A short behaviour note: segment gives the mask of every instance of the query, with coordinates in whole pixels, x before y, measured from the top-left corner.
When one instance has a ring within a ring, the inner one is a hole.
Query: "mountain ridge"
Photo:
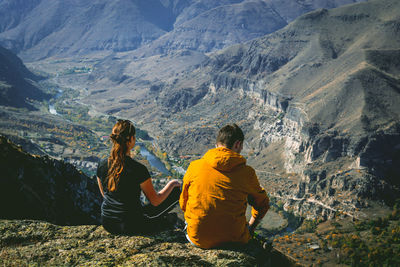
[[[0,17],[0,44],[13,51],[26,60],[32,61],[53,56],[61,56],[82,55],[100,52],[108,53],[134,50],[152,43],[155,39],[157,42],[144,49],[146,54],[163,53],[171,49],[185,48],[206,52],[213,51],[235,43],[245,41],[274,31],[282,27],[299,15],[318,7],[335,7],[342,4],[352,3],[359,0],[313,0],[304,5],[296,3],[292,6],[293,14],[287,14],[284,20],[276,10],[286,13],[288,12],[279,1],[261,1],[237,0],[218,2],[206,0],[153,1],[122,1],[106,2],[102,0],[97,0],[93,3],[87,4],[78,1],[70,2],[42,0],[30,0],[29,6],[24,2],[10,2],[10,0],[2,0],[0,6],[5,16]]]

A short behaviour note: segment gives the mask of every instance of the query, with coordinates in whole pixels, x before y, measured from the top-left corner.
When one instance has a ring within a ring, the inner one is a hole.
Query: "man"
[[[180,199],[180,206],[183,211],[187,225],[187,237],[190,242],[201,248],[213,248],[228,243],[247,243],[260,221],[265,215],[269,208],[269,199],[265,191],[260,185],[254,169],[246,164],[246,159],[239,154],[243,148],[244,134],[237,124],[227,125],[220,129],[216,142],[216,148],[209,150],[201,159],[191,162],[183,179],[183,189]],[[248,224],[245,215],[248,202],[252,207],[252,216]]]

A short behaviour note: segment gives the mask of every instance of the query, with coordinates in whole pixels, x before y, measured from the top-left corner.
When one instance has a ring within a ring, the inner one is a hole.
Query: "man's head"
[[[219,130],[216,142],[217,146],[217,147],[222,146],[230,149],[238,153],[240,153],[243,147],[244,135],[242,131],[236,124],[231,124],[233,125],[227,125],[223,127]]]

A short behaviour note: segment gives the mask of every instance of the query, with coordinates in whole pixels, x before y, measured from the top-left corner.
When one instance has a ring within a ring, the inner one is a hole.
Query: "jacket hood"
[[[219,148],[210,149],[203,157],[204,160],[212,167],[220,171],[230,171],[235,167],[241,164],[245,164],[246,163],[246,159],[244,157],[237,153],[227,148],[223,147],[217,147]]]

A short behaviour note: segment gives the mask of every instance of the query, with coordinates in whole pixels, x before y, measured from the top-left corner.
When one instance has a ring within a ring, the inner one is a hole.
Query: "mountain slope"
[[[13,27],[8,27],[0,36],[3,44],[17,52],[23,52],[20,56],[31,58],[40,58],[58,54],[84,54],[94,51],[102,50],[121,51],[134,49],[161,36],[171,27],[174,20],[173,14],[158,1],[126,1],[122,0],[109,2],[100,0],[88,2],[76,1],[52,1],[42,0],[19,21],[21,22]]]
[[[43,100],[44,99],[49,97],[38,88],[35,82],[38,81],[40,77],[36,76],[27,69],[19,58],[10,51],[0,46],[0,105],[4,105],[18,107],[25,107],[33,110],[33,106],[28,103],[27,99]]]
[[[277,1],[229,0],[224,1],[196,0],[183,0],[169,1],[153,0],[149,1],[133,0],[120,0],[111,2],[102,0],[87,2],[77,1],[43,0],[17,1],[1,0],[0,6],[0,30],[0,44],[17,53],[26,60],[35,60],[57,55],[64,56],[82,55],[100,51],[122,51],[133,50],[150,43],[162,36],[161,40],[145,50],[147,55],[175,49],[187,48],[206,52],[222,48],[232,44],[252,39],[274,31],[286,25],[287,21],[316,7],[334,7],[342,4],[351,3],[357,0],[313,0],[302,3],[291,4]],[[289,6],[291,10],[290,14],[286,14]]]
[[[232,3],[221,4],[220,1],[199,1],[183,10],[182,14],[178,16],[173,31],[164,35],[144,48],[147,55],[157,53],[164,53],[172,50],[183,49],[187,49],[204,52],[214,51],[237,43],[241,43],[273,32],[285,26],[294,19],[303,14],[318,8],[332,8],[360,1],[322,1],[318,0],[306,1],[284,1],[270,0],[268,1],[225,1]]]
[[[0,32],[3,32],[7,30],[15,27],[22,22],[27,15],[39,4],[41,0],[2,0],[0,3]]]
[[[171,50],[188,49],[203,52],[207,52],[220,49],[227,46],[249,40],[272,32],[285,26],[287,22],[266,3],[262,1],[245,1],[241,3],[219,6],[201,13],[195,17],[179,24],[173,31],[164,35],[157,40],[151,43],[148,48],[144,48],[151,53],[165,53]]]

